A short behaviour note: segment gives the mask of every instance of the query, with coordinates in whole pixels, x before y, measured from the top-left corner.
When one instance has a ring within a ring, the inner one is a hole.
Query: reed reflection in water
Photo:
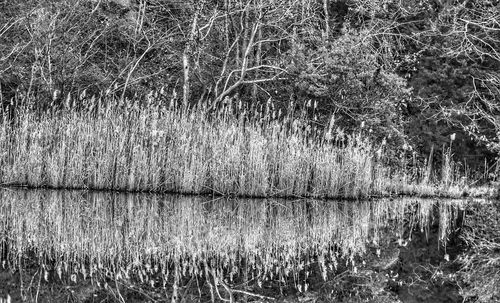
[[[173,265],[180,268],[183,274],[199,272],[204,264],[227,271],[240,265],[243,258],[249,268],[265,274],[280,268],[291,271],[303,268],[307,256],[313,257],[322,264],[336,265],[340,259],[350,259],[365,252],[367,245],[377,245],[388,230],[403,235],[407,226],[419,226],[423,229],[427,227],[436,209],[440,212],[441,238],[446,237],[449,224],[455,215],[459,201],[439,202],[406,197],[398,200],[385,199],[359,202],[343,201],[211,199],[206,197],[138,195],[76,191],[26,190],[0,189],[0,239],[3,258],[14,264],[21,254],[34,253],[41,263],[50,260],[51,264],[62,264],[87,268],[91,271],[108,267],[115,268],[154,267],[166,270]]]

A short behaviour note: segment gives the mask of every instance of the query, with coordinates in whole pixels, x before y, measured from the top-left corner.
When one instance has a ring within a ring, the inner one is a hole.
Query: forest
[[[363,136],[375,144],[387,144],[391,159],[416,158],[420,165],[430,160],[439,168],[443,159],[440,155],[450,147],[454,160],[461,165],[461,170],[490,181],[497,171],[496,161],[500,148],[500,23],[499,1],[465,0],[412,0],[403,2],[394,0],[223,0],[219,1],[121,0],[104,1],[62,0],[58,1],[0,1],[0,91],[4,114],[29,103],[41,111],[72,105],[75,109],[94,100],[144,100],[148,97],[162,103],[186,107],[201,105],[212,111],[227,107],[270,108],[279,116],[286,113],[302,117],[311,125],[325,129],[334,121],[333,133],[363,131]]]

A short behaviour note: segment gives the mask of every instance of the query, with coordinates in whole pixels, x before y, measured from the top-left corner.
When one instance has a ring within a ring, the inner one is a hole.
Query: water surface
[[[383,242],[396,236],[401,246],[412,238],[409,230],[417,228],[425,230],[432,221],[440,221],[440,238],[444,240],[462,202],[458,200],[444,201],[410,198],[357,201],[271,200],[219,199],[191,196],[161,196],[141,194],[100,193],[81,191],[67,191],[2,189],[0,193],[0,240],[2,244],[2,259],[13,263],[18,256],[30,253],[41,260],[60,267],[64,265],[90,269],[147,267],[165,271],[173,264],[182,269],[184,274],[198,272],[203,264],[209,262],[212,266],[225,270],[237,272],[243,258],[247,267],[265,274],[280,269],[291,271],[304,268],[304,262],[318,261],[323,266],[336,267],[339,262],[353,259],[381,246]]]

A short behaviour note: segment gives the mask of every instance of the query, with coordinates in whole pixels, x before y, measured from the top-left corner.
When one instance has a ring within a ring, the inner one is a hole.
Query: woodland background
[[[42,109],[60,106],[67,102],[81,102],[97,96],[125,99],[144,99],[148,96],[186,106],[201,103],[211,110],[227,106],[243,107],[273,107],[277,114],[287,112],[302,112],[309,122],[321,127],[333,120],[342,132],[361,131],[378,144],[386,144],[396,158],[410,155],[421,162],[451,146],[454,159],[486,176],[495,176],[494,164],[500,151],[500,1],[476,0],[199,0],[192,1],[154,0],[0,0],[0,88],[2,109],[12,110],[27,100],[36,100],[35,106]]]

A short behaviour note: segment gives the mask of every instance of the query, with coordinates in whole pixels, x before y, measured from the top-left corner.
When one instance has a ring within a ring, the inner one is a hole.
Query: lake
[[[326,281],[346,270],[362,271],[369,266],[384,269],[390,268],[399,257],[391,253],[407,246],[416,232],[428,236],[431,228],[439,227],[435,232],[441,251],[446,254],[446,240],[462,213],[463,200],[447,200],[408,198],[392,198],[361,201],[337,201],[258,199],[235,199],[194,196],[134,194],[75,191],[4,189],[0,191],[0,235],[2,263],[10,268],[17,268],[27,263],[26,259],[41,265],[47,281],[67,278],[74,283],[93,279],[98,282],[111,278],[145,283],[153,287],[174,287],[174,293],[194,277],[211,276],[223,285],[234,287],[242,282],[262,287],[275,281],[303,292],[317,279],[322,278]]]

